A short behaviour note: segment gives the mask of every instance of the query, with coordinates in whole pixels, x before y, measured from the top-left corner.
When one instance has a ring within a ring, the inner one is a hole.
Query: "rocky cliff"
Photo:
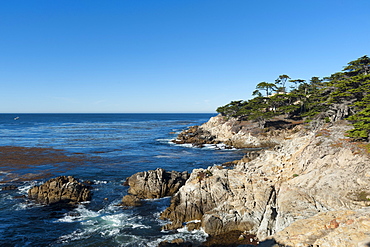
[[[200,126],[193,126],[179,134],[177,138],[172,142],[179,144],[190,143],[197,147],[201,147],[205,144],[217,144],[224,143],[227,147],[244,148],[272,147],[279,143],[284,139],[285,135],[289,134],[292,129],[301,122],[297,121],[289,120],[279,117],[274,118],[273,120],[266,123],[267,128],[263,129],[259,128],[257,123],[249,121],[244,121],[237,118],[226,118],[220,115],[213,117],[210,120]]]
[[[280,245],[292,246],[369,246],[370,240],[370,161],[368,153],[362,144],[354,143],[345,137],[344,132],[351,128],[344,120],[334,124],[300,125],[287,130],[274,129],[273,136],[263,135],[262,141],[278,143],[273,149],[263,150],[258,157],[252,160],[243,159],[232,169],[225,169],[221,167],[210,167],[206,169],[195,169],[186,183],[173,197],[170,205],[162,214],[162,218],[170,219],[172,223],[165,227],[169,229],[181,227],[184,223],[198,220],[205,231],[211,235],[216,235],[237,230],[254,234],[261,240],[273,237]],[[248,144],[255,146],[261,145],[261,139],[248,130],[248,125],[235,125],[236,120],[226,121],[219,116],[212,119],[201,127],[216,137],[217,141]]]

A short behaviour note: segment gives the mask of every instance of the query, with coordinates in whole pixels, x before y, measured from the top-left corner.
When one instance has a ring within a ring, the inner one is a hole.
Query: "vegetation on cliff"
[[[285,115],[289,118],[310,120],[318,118],[333,122],[342,119],[347,119],[352,123],[354,128],[348,132],[349,136],[357,140],[369,141],[370,133],[370,58],[365,55],[347,64],[342,71],[323,78],[313,77],[308,81],[300,79],[292,79],[287,75],[281,75],[276,79],[274,83],[262,82],[256,85],[256,89],[253,93],[254,98],[247,100],[232,101],[224,106],[219,107],[216,111],[227,117],[234,117],[244,120],[250,120],[258,122],[261,128],[265,127],[265,122],[275,116],[281,115]]]

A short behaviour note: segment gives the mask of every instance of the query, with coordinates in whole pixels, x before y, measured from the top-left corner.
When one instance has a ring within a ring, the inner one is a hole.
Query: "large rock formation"
[[[257,125],[252,122],[248,121],[241,121],[235,118],[230,118],[226,120],[224,116],[218,115],[218,116],[210,118],[210,120],[200,126],[201,130],[209,132],[213,136],[215,136],[217,141],[222,142],[235,147],[238,148],[261,146],[261,140],[255,136],[260,130]]]
[[[87,186],[77,181],[74,177],[70,176],[61,176],[56,178],[51,179],[43,184],[39,186],[35,186],[28,191],[28,197],[33,200],[39,203],[44,204],[50,204],[63,203],[74,204],[85,201],[89,201],[91,198],[91,192]]]
[[[183,172],[179,172],[175,171],[168,172],[161,168],[157,168],[156,170],[151,170],[137,173],[133,175],[127,179],[128,184],[130,187],[128,191],[129,194],[134,195],[141,199],[151,199],[160,198],[172,195],[178,191],[180,187],[184,185],[189,176],[187,171]]]
[[[175,171],[168,172],[161,168],[157,168],[156,170],[151,170],[137,173],[128,178],[127,179],[126,184],[130,186],[128,190],[129,195],[124,196],[122,200],[122,206],[140,206],[141,204],[140,199],[153,199],[171,196],[178,191],[180,187],[184,185],[186,181],[189,177],[189,173],[187,171],[183,172],[179,172]]]
[[[276,237],[279,242],[291,246],[309,246],[314,243],[320,243],[320,246],[355,246],[332,240],[343,230],[342,236],[348,234],[347,238],[359,243],[366,240],[370,233],[370,180],[370,159],[360,145],[350,142],[343,133],[351,127],[345,122],[339,122],[334,125],[330,124],[312,129],[296,129],[285,133],[280,144],[271,150],[265,150],[254,160],[247,162],[240,161],[234,169],[230,170],[213,167],[206,169],[195,169],[186,183],[173,197],[170,206],[163,212],[161,217],[173,221],[165,228],[170,229],[181,227],[184,223],[199,219],[204,230],[211,235],[216,235],[236,230],[256,234],[260,240]],[[318,219],[325,213],[334,215],[327,218],[320,223],[315,223],[314,216]],[[361,226],[361,234],[353,235],[355,230],[351,231],[348,229]],[[294,242],[292,236],[305,235],[306,240],[298,240]],[[352,217],[342,216],[343,212],[353,212]],[[333,227],[329,224],[337,225],[333,219],[338,223],[338,227]],[[355,221],[356,214],[362,219]],[[297,228],[305,224],[306,228]],[[353,224],[346,224],[353,220]]]
[[[277,117],[266,123],[267,128],[262,130],[258,126],[258,124],[250,121],[245,121],[235,118],[226,119],[222,114],[209,119],[209,121],[199,126],[193,126],[179,134],[173,142],[177,144],[191,144],[194,146],[201,147],[205,144],[218,144],[222,143],[227,145],[225,147],[245,148],[272,147],[281,142],[284,138],[287,132],[287,129],[292,129],[298,122],[291,120],[287,120],[281,117]]]

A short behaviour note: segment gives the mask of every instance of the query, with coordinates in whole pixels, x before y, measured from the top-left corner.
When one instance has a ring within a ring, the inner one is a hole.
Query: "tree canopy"
[[[366,55],[348,63],[341,72],[337,72],[327,77],[321,79],[317,77],[313,77],[308,81],[301,79],[292,79],[287,75],[283,74],[278,76],[274,83],[265,82],[261,82],[256,85],[256,89],[253,93],[254,99],[234,101],[217,109],[218,112],[227,117],[235,117],[258,122],[263,129],[265,121],[277,115],[285,115],[289,118],[300,118],[308,120],[323,114],[329,118],[328,113],[333,112],[334,106],[345,106],[350,109],[347,116],[343,116],[352,123],[354,128],[348,132],[349,136],[357,140],[369,141],[370,135],[370,58]],[[290,84],[289,90],[287,84]]]

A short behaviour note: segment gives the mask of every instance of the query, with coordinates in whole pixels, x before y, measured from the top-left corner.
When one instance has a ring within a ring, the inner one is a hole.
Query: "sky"
[[[314,76],[325,77],[342,70],[347,63],[365,55],[370,55],[370,0],[364,0],[108,0],[0,0],[0,113],[214,113],[218,107],[226,104],[233,100],[249,100],[257,84],[262,81],[273,82],[280,74],[287,74],[293,79],[309,79]]]

